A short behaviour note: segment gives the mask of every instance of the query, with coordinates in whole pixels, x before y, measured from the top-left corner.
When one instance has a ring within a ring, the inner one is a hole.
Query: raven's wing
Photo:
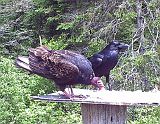
[[[89,58],[89,60],[92,64],[92,67],[95,68],[99,67],[102,63],[104,56],[100,54],[94,54],[93,56]]]

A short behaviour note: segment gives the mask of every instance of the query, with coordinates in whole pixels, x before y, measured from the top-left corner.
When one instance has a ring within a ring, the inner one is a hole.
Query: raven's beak
[[[119,51],[124,51],[124,50],[128,49],[129,45],[127,44],[121,43],[118,47]]]

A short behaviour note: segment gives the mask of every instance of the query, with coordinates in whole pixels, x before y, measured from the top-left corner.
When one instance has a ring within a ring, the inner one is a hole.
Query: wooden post
[[[81,105],[82,116],[83,124],[126,124],[126,118],[127,110],[127,106],[110,105],[100,104],[84,104],[86,103],[82,104]]]
[[[126,124],[127,118],[127,106],[160,106],[160,93],[159,91],[155,92],[151,92],[133,91],[135,92],[129,91],[106,91],[102,92],[98,91],[81,89],[73,89],[74,94],[77,95],[82,95],[87,97],[83,99],[79,98],[68,99],[59,93],[54,93],[46,95],[38,96],[32,96],[31,98],[35,100],[45,100],[51,102],[63,102],[76,103],[80,103],[81,105],[83,124]]]

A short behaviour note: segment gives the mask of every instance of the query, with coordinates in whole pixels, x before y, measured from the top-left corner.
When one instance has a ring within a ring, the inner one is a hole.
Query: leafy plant
[[[41,43],[45,45],[51,49],[58,50],[62,50],[63,49],[68,45],[66,41],[65,40],[65,36],[66,38],[65,33],[64,35],[60,35],[57,39],[53,38],[50,40],[43,39],[42,41],[43,42]]]
[[[79,105],[54,103],[42,102],[38,102],[34,101],[29,97],[32,95],[46,94],[55,91],[55,88],[52,82],[48,80],[35,75],[30,75],[23,70],[15,68],[14,62],[10,59],[5,58],[1,56],[0,59],[0,78],[1,82],[0,89],[0,123],[3,124],[7,124],[11,123],[18,124],[29,124],[38,123],[57,124],[61,123],[64,124],[79,123],[80,121],[80,114]]]

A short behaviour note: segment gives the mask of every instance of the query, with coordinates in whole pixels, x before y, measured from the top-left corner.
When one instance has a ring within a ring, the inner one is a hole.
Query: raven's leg
[[[112,84],[109,79],[109,77],[110,73],[106,75],[105,74],[106,79],[106,83],[108,83],[109,92],[110,91],[112,91]]]

